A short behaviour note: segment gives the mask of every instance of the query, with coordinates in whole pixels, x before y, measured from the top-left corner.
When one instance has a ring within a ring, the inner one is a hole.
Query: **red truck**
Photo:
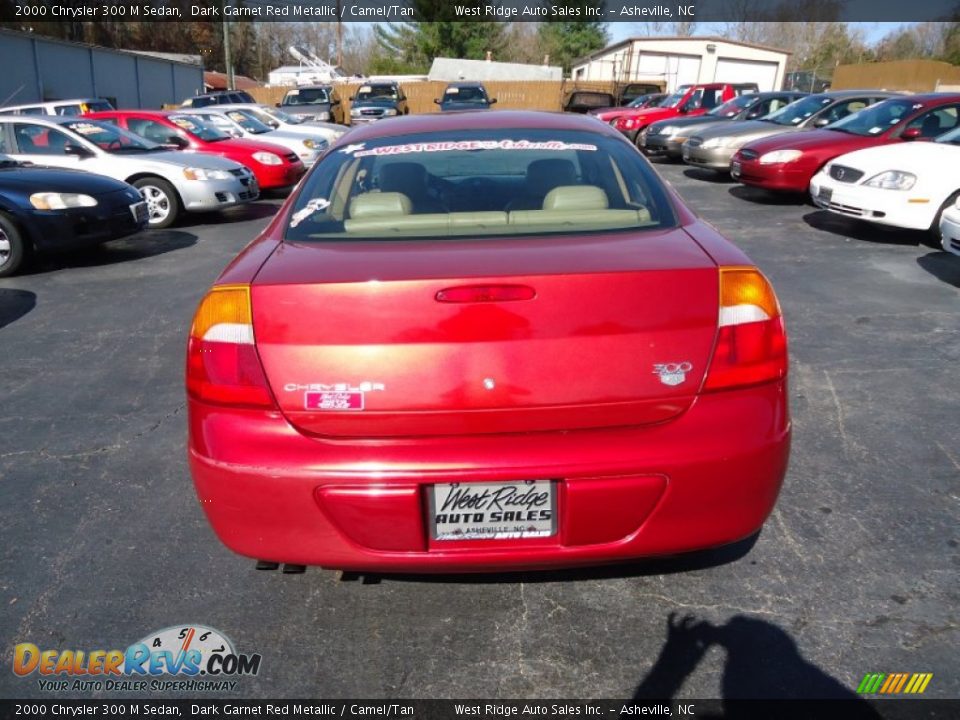
[[[680,116],[695,116],[704,114],[711,109],[740,95],[751,92],[758,92],[759,88],[755,83],[709,83],[705,84],[681,85],[677,90],[655,107],[649,107],[620,115],[613,126],[635,143],[641,130],[654,122]]]

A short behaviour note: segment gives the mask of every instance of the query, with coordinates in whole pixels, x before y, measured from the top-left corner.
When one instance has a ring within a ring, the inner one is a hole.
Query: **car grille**
[[[361,115],[364,116],[375,117],[379,117],[383,115],[384,111],[383,109],[361,109]]]
[[[867,213],[864,209],[840,204],[833,202],[827,202],[822,204],[832,210],[847,215],[857,217],[864,217]]]
[[[687,143],[689,147],[699,147],[703,142],[702,138],[694,136],[688,139]]]
[[[252,192],[248,191],[238,193],[238,198],[241,200],[246,200],[255,199],[256,195]]]
[[[759,152],[755,150],[748,149],[744,149],[740,151],[741,158],[745,160],[753,160],[759,158]]]
[[[841,182],[850,183],[855,182],[863,177],[864,172],[846,166],[838,165],[833,165],[830,169],[830,176],[834,179]]]
[[[291,163],[295,163],[298,161],[298,157],[295,153],[291,152],[289,153],[284,155],[285,159],[289,162]]]
[[[247,175],[247,171],[241,168],[236,169],[232,169],[229,171],[233,176],[242,178]]]

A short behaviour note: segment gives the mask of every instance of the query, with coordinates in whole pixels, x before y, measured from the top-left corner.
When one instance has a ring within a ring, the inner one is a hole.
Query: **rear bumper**
[[[790,433],[785,380],[742,390],[704,395],[679,419],[655,426],[558,433],[407,439],[391,441],[327,440],[303,436],[278,413],[220,409],[189,400],[189,459],[199,501],[220,540],[235,552],[254,558],[354,570],[453,572],[578,566],[681,553],[731,543],[757,532],[773,507],[786,472]],[[496,541],[436,542],[428,537],[426,485],[441,482],[511,481],[537,478],[558,480],[558,534],[552,538]]]

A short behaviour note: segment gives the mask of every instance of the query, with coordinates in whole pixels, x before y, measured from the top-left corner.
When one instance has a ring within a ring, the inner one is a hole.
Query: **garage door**
[[[663,77],[666,83],[666,92],[672,92],[681,85],[688,84],[694,84],[700,81],[699,77],[701,60],[699,56],[676,55],[644,52],[640,54],[638,66],[635,77]]]
[[[778,89],[775,85],[778,67],[777,63],[724,58],[718,58],[714,81],[719,82],[740,83],[753,82],[757,84],[760,91],[769,91]]]

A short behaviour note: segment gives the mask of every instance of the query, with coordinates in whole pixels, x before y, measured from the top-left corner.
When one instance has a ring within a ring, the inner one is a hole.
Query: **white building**
[[[788,52],[774,48],[715,37],[650,37],[627,39],[598,51],[574,63],[571,75],[573,80],[633,82],[651,81],[665,84],[667,93],[684,84],[719,82],[756,82],[762,92],[782,88]]]
[[[488,60],[461,59],[438,57],[434,59],[428,75],[429,80],[450,82],[459,80],[476,81],[561,81],[563,69],[558,66],[538,65],[493,61],[488,55]]]

